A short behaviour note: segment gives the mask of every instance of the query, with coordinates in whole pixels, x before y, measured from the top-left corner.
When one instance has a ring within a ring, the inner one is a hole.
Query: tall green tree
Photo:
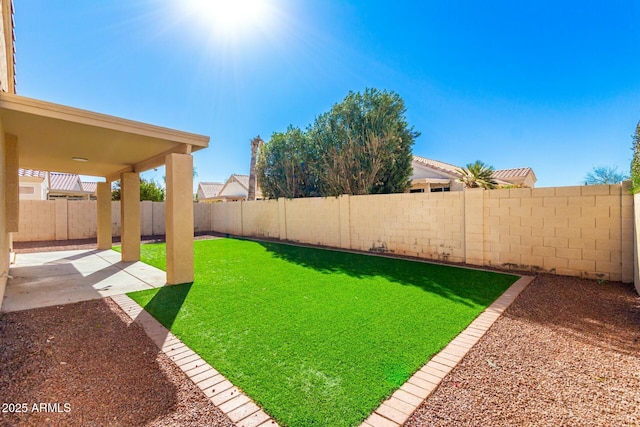
[[[330,111],[317,117],[312,126],[308,129],[310,148],[310,172],[317,178],[318,188],[322,196],[336,196],[342,194],[368,194],[405,192],[410,186],[410,181],[413,143],[419,135],[408,123],[405,116],[406,108],[401,97],[397,93],[368,88],[364,93],[350,92],[343,101],[333,106]]]
[[[155,201],[165,201],[165,189],[163,188],[157,183],[153,179],[149,180],[142,178],[140,180],[140,200],[142,201],[146,200]],[[112,200],[116,201],[121,200],[121,192],[120,181],[113,182],[112,191]]]
[[[593,168],[585,177],[584,184],[587,185],[615,184],[619,184],[624,180],[628,178],[624,173],[619,172],[617,166],[599,166]]]
[[[468,164],[463,168],[458,170],[461,175],[459,181],[469,188],[477,188],[492,189],[497,188],[498,184],[496,180],[493,178],[494,168],[491,166],[486,164],[479,160],[475,162]]]
[[[271,139],[260,148],[256,168],[256,176],[263,195],[270,198],[277,198],[281,197],[290,198],[307,197],[319,195],[314,177],[310,174],[308,166],[310,147],[306,133],[296,127],[290,126],[285,133],[273,133]]]
[[[640,120],[636,127],[635,135],[633,135],[633,152],[634,152],[631,165],[631,173],[632,187],[634,192],[640,192]]]

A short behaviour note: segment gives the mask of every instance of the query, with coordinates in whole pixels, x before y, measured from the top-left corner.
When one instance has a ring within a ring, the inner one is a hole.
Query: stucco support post
[[[0,201],[0,300],[1,302],[4,294],[9,273],[9,260],[10,256],[9,251],[9,238],[10,234],[7,228],[7,209],[5,201]],[[2,130],[2,122],[0,119],[0,193],[5,193],[7,190],[7,154],[5,133]]]
[[[108,182],[99,182],[97,186],[97,249],[102,250],[109,250],[112,246],[112,226],[111,221],[112,217],[111,208],[111,184]]]
[[[5,133],[6,155],[5,159],[6,187],[5,195],[7,228],[7,232],[18,232],[19,224],[19,186],[18,167],[19,163],[18,144],[18,138],[14,135]]]
[[[122,261],[128,262],[133,261],[139,261],[140,257],[140,181],[139,173],[128,172],[121,174],[121,229]]]
[[[193,282],[194,272],[193,240],[194,232],[193,205],[193,157],[189,154],[183,154],[173,153],[166,156],[166,181],[167,189],[166,212],[166,251],[167,285]]]

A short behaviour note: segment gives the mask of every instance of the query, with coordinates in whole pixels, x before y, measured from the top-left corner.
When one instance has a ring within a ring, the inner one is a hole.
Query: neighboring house
[[[218,201],[217,197],[224,185],[223,183],[215,182],[201,182],[198,184],[197,197],[198,202],[207,203]]]
[[[412,174],[410,178],[411,184],[410,192],[426,192],[459,191],[464,190],[464,185],[458,181],[461,176],[460,172],[461,167],[439,161],[418,156],[413,156],[412,166],[413,170]],[[524,168],[517,168],[496,170],[493,175],[499,186],[503,187],[510,186],[517,186],[533,188],[537,179],[532,169],[528,167]]]
[[[248,196],[249,180],[249,175],[244,175],[232,174],[223,185],[216,196],[208,200],[208,202],[223,201],[221,202],[246,200]],[[256,185],[256,201],[263,198],[260,187]]]
[[[79,175],[63,173],[39,171],[19,168],[18,172],[19,178],[19,196],[21,200],[51,200],[63,198],[70,200],[96,200],[96,195],[97,183],[93,182],[82,182]]]
[[[96,200],[97,198],[97,182],[93,182],[81,181],[81,185],[84,192],[86,192],[90,193],[88,197],[92,200]]]
[[[48,182],[48,175],[42,171],[20,169],[18,170],[19,180],[19,200],[46,200],[49,185]]]
[[[511,185],[532,188],[534,187],[537,180],[536,176],[531,168],[525,167],[527,168],[521,168],[505,169],[497,170],[493,173],[493,177],[498,180],[505,181]]]

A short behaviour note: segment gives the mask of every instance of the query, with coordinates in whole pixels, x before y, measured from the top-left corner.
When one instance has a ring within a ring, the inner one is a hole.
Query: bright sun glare
[[[225,35],[235,35],[248,32],[249,34],[254,27],[264,25],[269,19],[269,11],[268,0],[188,0],[190,11],[198,17],[205,25],[210,26],[213,31]]]

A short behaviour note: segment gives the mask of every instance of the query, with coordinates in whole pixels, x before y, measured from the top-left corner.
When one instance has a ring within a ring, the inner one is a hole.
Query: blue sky
[[[497,168],[532,166],[538,178],[537,186],[579,185],[588,171],[599,165],[615,166],[627,173],[631,157],[631,137],[640,118],[640,4],[637,0],[583,1],[545,0],[527,1],[497,0],[477,1],[245,0],[244,14],[228,15],[224,3],[238,4],[244,1],[168,0],[77,0],[62,7],[59,2],[39,0],[14,0],[18,94],[210,136],[210,147],[194,155],[199,181],[224,181],[232,173],[249,173],[250,139],[259,134],[267,141],[274,131],[285,131],[289,123],[304,128],[348,93],[371,87],[396,91],[406,101],[408,122],[422,134],[415,143],[413,153],[462,166],[478,159]],[[161,181],[163,170],[144,175]]]

